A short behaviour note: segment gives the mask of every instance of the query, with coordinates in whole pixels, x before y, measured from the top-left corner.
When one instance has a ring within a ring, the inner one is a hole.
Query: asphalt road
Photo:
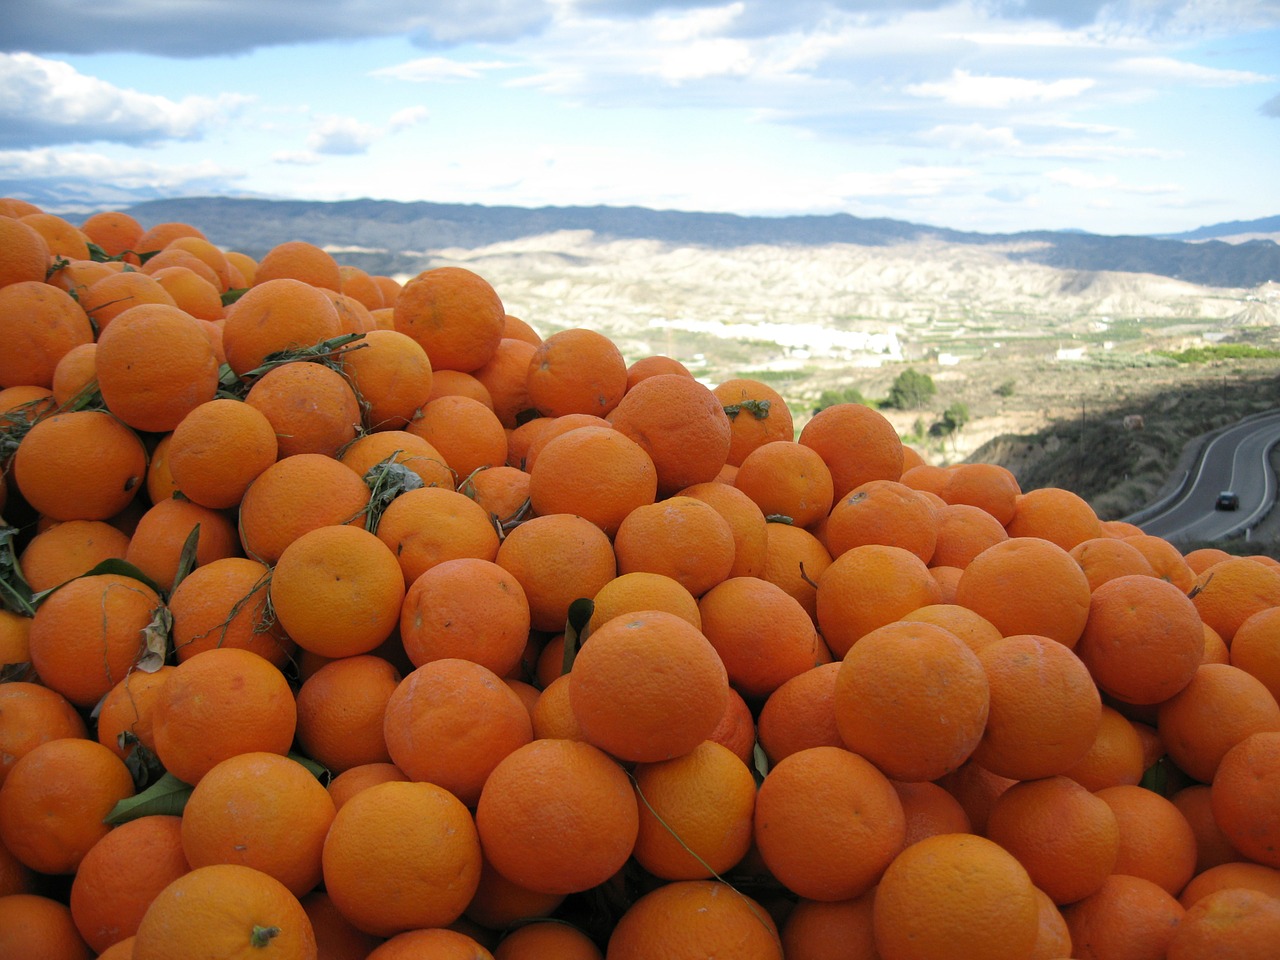
[[[1134,521],[1146,532],[1174,542],[1207,541],[1228,538],[1254,526],[1276,502],[1277,479],[1269,463],[1269,452],[1280,440],[1280,409],[1242,421],[1218,433],[1206,443],[1185,484],[1165,502],[1141,512]],[[1218,511],[1214,506],[1219,493],[1228,490],[1238,493],[1240,505],[1237,511]]]

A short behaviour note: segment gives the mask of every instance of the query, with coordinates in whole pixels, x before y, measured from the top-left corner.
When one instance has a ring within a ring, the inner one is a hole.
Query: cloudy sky
[[[670,0],[111,0],[3,0],[0,33],[0,194],[25,196],[51,209],[68,196],[115,205],[154,195],[247,195],[326,200],[362,197],[527,206],[607,204],[751,214],[846,213],[990,232],[1073,228],[1108,234],[1176,232],[1207,224],[1280,214],[1280,0]]]

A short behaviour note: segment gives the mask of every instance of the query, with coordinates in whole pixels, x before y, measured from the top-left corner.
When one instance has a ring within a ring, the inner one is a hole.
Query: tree
[[[828,407],[846,403],[868,404],[859,388],[850,386],[841,390],[827,389],[823,391],[816,402],[813,410],[815,414]]]
[[[908,368],[896,377],[883,404],[885,406],[903,410],[919,409],[925,406],[930,398],[936,394],[936,388],[930,375],[920,373],[913,368]]]

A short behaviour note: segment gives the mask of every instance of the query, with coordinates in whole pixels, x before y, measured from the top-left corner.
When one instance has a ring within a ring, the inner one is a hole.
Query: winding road
[[[1184,482],[1175,493],[1129,518],[1146,532],[1171,541],[1207,541],[1223,539],[1250,529],[1264,517],[1276,501],[1277,479],[1269,460],[1269,452],[1280,440],[1280,409],[1251,417],[1217,433],[1207,442]],[[1229,490],[1238,493],[1240,504],[1238,511],[1217,511],[1214,507],[1218,493]]]

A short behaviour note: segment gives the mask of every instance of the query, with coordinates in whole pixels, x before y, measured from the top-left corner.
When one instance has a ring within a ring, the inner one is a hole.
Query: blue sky
[[[1108,234],[1178,232],[1206,224],[1280,215],[1280,2],[1276,0],[816,0],[646,3],[629,0],[185,0],[116,0],[108,4],[9,1],[0,32],[0,194],[27,197],[51,209],[72,203],[120,206],[147,197],[220,194],[326,200],[362,197],[526,206],[606,204],[773,215],[841,212],[989,232],[1073,228]]]

